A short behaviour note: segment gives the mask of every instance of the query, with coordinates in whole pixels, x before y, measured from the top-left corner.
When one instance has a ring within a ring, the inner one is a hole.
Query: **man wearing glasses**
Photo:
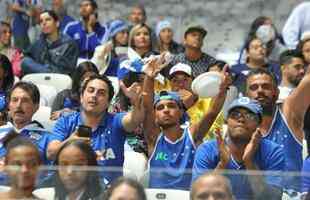
[[[233,186],[233,193],[236,199],[280,199],[281,193],[282,182],[280,177],[267,175],[261,176],[245,175],[245,170],[282,171],[284,168],[285,162],[282,148],[278,145],[268,140],[262,138],[261,132],[258,128],[262,121],[262,108],[258,102],[245,97],[242,97],[233,101],[229,107],[226,118],[228,127],[227,136],[224,140],[218,131],[216,137],[218,139],[205,142],[204,144],[200,145],[196,152],[193,168],[193,180],[204,174],[209,170],[244,170],[242,174],[235,172],[235,174],[227,174]]]

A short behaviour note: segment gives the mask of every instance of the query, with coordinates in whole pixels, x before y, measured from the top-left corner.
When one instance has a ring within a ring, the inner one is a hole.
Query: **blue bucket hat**
[[[261,106],[258,101],[250,99],[251,98],[245,97],[241,97],[237,99],[236,99],[230,104],[228,108],[226,117],[225,117],[227,120],[228,115],[233,109],[238,108],[244,108],[257,115],[261,121],[263,114],[263,110]]]
[[[110,33],[109,36],[110,40],[112,38],[118,33],[125,30],[128,30],[128,26],[126,22],[122,20],[113,20],[110,24],[109,29]]]

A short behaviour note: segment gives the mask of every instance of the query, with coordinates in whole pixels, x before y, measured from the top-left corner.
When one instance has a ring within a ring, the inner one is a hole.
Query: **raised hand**
[[[178,93],[185,107],[188,108],[192,107],[195,103],[198,98],[199,97],[192,92],[185,89],[181,89],[177,91],[179,92]]]
[[[121,88],[125,96],[129,98],[132,105],[135,105],[137,102],[140,94],[142,90],[142,88],[140,84],[136,82],[134,82],[131,86],[127,88],[123,82],[122,80],[118,83],[120,84],[120,88]]]
[[[148,60],[146,64],[144,69],[144,73],[148,76],[152,78],[155,78],[162,69],[168,65],[170,61],[167,55],[167,52],[163,52],[159,57],[153,57]]]
[[[252,165],[253,164],[253,160],[255,153],[256,152],[262,137],[261,131],[258,127],[255,132],[253,134],[250,141],[247,145],[244,151],[242,158],[243,161],[246,166],[248,165]]]
[[[220,86],[220,91],[222,92],[227,90],[228,88],[232,83],[232,79],[228,71],[229,66],[226,64],[220,73],[222,78],[222,80]]]
[[[216,129],[215,132],[218,148],[218,149],[220,156],[220,161],[218,167],[219,165],[221,169],[224,169],[227,165],[229,162],[231,156],[231,152],[230,152],[229,148],[226,147],[224,140],[219,129]]]

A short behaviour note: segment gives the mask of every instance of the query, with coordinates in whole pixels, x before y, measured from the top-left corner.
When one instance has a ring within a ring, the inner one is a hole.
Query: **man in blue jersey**
[[[8,102],[9,118],[11,119],[7,126],[0,127],[0,141],[13,129],[18,133],[23,136],[30,138],[38,148],[40,152],[42,161],[43,161],[45,165],[49,163],[46,152],[48,144],[52,139],[55,139],[41,124],[36,121],[32,121],[32,117],[39,107],[40,95],[38,88],[34,84],[27,82],[17,82],[13,87],[8,97]],[[3,159],[6,153],[5,149],[2,145],[2,142],[0,142],[0,157]]]
[[[55,156],[58,150],[64,142],[74,139],[82,139],[89,143],[93,149],[97,154],[97,160],[99,165],[107,167],[105,172],[102,173],[102,178],[109,183],[110,182],[122,174],[121,170],[124,162],[124,145],[126,134],[132,132],[142,121],[144,117],[144,110],[142,104],[141,96],[131,92],[133,94],[131,100],[133,107],[133,111],[126,113],[111,114],[107,110],[114,93],[113,87],[111,81],[105,76],[93,75],[85,82],[81,90],[81,94],[80,98],[81,104],[81,112],[74,112],[68,115],[60,117],[53,128],[53,135],[58,138],[49,144],[48,151],[49,156],[51,157]],[[79,130],[80,124],[91,128],[90,134],[81,136]],[[110,167],[115,167],[115,169],[108,171]],[[115,170],[120,170],[117,172],[113,171]]]
[[[64,34],[68,35],[76,41],[79,47],[80,53],[80,59],[91,59],[95,50],[98,45],[102,44],[107,41],[109,36],[108,29],[105,25],[101,25],[98,21],[97,10],[98,6],[95,0],[82,0],[80,4],[80,11],[81,21],[75,21],[68,23],[64,30]]]
[[[228,127],[227,136],[223,141],[221,134],[217,131],[217,140],[208,141],[199,146],[196,153],[193,168],[193,180],[210,170],[242,170],[245,172],[248,170],[280,171],[284,169],[285,165],[284,157],[282,148],[278,145],[268,140],[262,138],[261,132],[258,128],[262,119],[262,109],[258,102],[242,96],[241,98],[234,100],[228,109],[226,118]],[[263,176],[239,174],[227,174],[232,184],[234,196],[238,199],[280,199],[282,195],[282,181],[281,177],[268,175]]]
[[[290,95],[286,98],[282,104],[277,105],[276,102],[278,98],[279,91],[273,75],[267,71],[260,68],[249,73],[246,82],[246,95],[252,99],[259,101],[263,109],[263,117],[260,127],[263,137],[281,145],[284,149],[284,154],[286,162],[286,170],[292,172],[301,171],[302,167],[302,143],[304,136],[303,128],[304,116],[310,104],[310,94],[308,90],[310,87],[310,74],[307,73]],[[300,179],[297,175],[296,177],[287,176],[287,178],[284,192],[285,192],[292,197],[297,195],[300,190]]]
[[[193,124],[181,126],[184,122],[185,117],[184,112],[184,106],[178,94],[174,92],[161,91],[154,99],[154,78],[156,73],[151,73],[155,67],[150,67],[145,71],[146,75],[144,84],[146,93],[148,94],[145,99],[146,109],[146,113],[150,113],[145,117],[144,129],[147,141],[149,157],[150,177],[149,187],[154,188],[172,188],[188,190],[190,186],[191,178],[191,170],[193,163],[194,155],[197,147],[202,141],[205,135],[221,110],[223,104],[226,96],[226,91],[229,84],[228,74],[224,68],[222,75],[223,80],[220,88],[220,92],[214,99],[213,105],[197,124]]]

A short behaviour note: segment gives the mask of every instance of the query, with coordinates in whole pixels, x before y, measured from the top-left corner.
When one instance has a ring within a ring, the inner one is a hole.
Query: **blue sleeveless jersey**
[[[169,141],[162,133],[158,138],[153,152],[149,160],[150,177],[149,188],[166,188],[183,189],[187,190],[190,188],[191,178],[191,172],[193,164],[196,149],[191,135],[188,128],[183,130],[183,134],[181,138],[174,142]]]
[[[283,149],[286,162],[286,166],[285,169],[290,172],[300,172],[302,168],[302,144],[295,137],[293,133],[289,127],[283,114],[278,106],[273,120],[272,125],[266,137],[265,138],[270,140],[280,145]],[[300,192],[300,176],[284,176],[284,187],[288,189],[293,189]]]

